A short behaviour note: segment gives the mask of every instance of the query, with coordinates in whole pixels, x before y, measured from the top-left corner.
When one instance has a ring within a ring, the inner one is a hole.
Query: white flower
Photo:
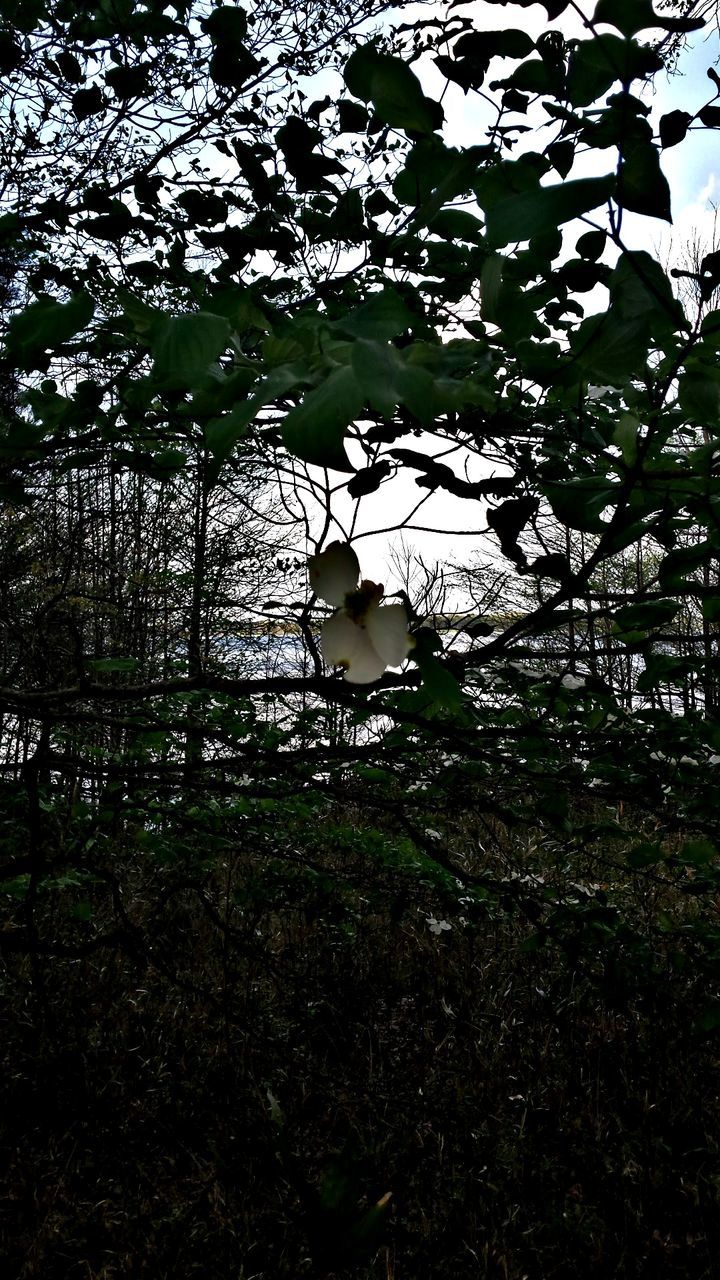
[[[436,935],[440,935],[443,931],[450,931],[452,927],[445,919],[439,921],[434,917],[428,917],[427,922],[431,932]]]
[[[348,544],[336,541],[320,554],[310,557],[308,563],[310,584],[318,597],[336,608],[336,613],[322,626],[321,645],[324,658],[329,665],[342,665],[345,669],[345,681],[358,684],[369,683],[379,678],[388,666],[399,666],[404,660],[414,641],[408,633],[408,618],[403,604],[380,605],[384,588],[368,580],[360,580],[360,569],[356,554]]]
[[[567,673],[562,678],[561,682],[562,687],[572,691],[574,691],[584,687],[586,683],[585,677],[578,677],[571,673]]]

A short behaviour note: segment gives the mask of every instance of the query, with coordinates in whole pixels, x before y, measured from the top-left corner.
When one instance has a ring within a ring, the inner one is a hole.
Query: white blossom
[[[578,677],[571,673],[567,673],[562,677],[561,684],[564,688],[574,691],[584,687],[586,683],[585,677]]]
[[[427,918],[427,922],[431,932],[436,935],[440,935],[443,931],[450,931],[452,927],[448,921],[444,920],[438,920],[432,916]]]
[[[339,665],[345,668],[345,681],[358,684],[369,683],[379,678],[388,666],[399,666],[404,660],[414,641],[408,633],[408,617],[403,603],[381,605],[384,587],[366,579],[360,581],[360,570],[357,556],[349,544],[336,541],[319,554],[308,558],[309,582],[318,597],[335,608],[336,612],[324,624],[321,633],[321,647],[325,661],[330,665]]]

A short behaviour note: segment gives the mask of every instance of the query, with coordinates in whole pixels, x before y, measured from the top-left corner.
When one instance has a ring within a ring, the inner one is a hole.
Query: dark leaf
[[[88,89],[82,89],[75,92],[72,97],[72,110],[77,120],[81,122],[104,111],[106,104],[104,96],[98,85]]]
[[[604,177],[574,180],[557,186],[539,187],[533,191],[502,198],[493,204],[485,203],[488,242],[498,248],[514,241],[527,240],[541,232],[552,229],[589,211],[606,202],[613,194],[615,187],[615,176],[611,174]]]
[[[685,414],[700,426],[715,428],[720,417],[720,369],[712,365],[708,365],[698,359],[689,359],[679,380],[678,397],[680,406]]]
[[[382,460],[356,473],[347,485],[348,493],[355,499],[376,491],[382,482],[392,472],[392,467],[389,461]]]
[[[21,65],[23,58],[23,49],[8,30],[0,31],[0,75],[10,75]]]
[[[609,90],[617,80],[626,86],[634,79],[643,79],[664,67],[663,60],[655,51],[630,39],[622,39],[610,33],[595,36],[592,40],[583,41],[578,44],[570,61],[567,80],[567,98],[573,106],[585,106],[594,102]]]
[[[594,23],[606,23],[614,26],[625,35],[632,35],[641,30],[651,28],[659,28],[676,33],[687,33],[701,29],[704,24],[704,18],[674,17],[655,13],[651,0],[598,0],[593,18]]]
[[[379,53],[374,44],[368,44],[353,52],[345,68],[345,83],[352,94],[366,102],[372,102],[376,114],[385,124],[415,133],[430,134],[442,125],[444,117],[442,109],[438,103],[424,95],[419,81],[406,63],[398,58]]]
[[[8,327],[7,352],[17,361],[19,368],[28,369],[39,367],[33,362],[48,349],[56,350],[66,341],[88,325],[94,313],[94,303],[87,293],[81,292],[64,304],[44,294],[23,311],[12,318]]]
[[[130,66],[120,66],[110,69],[105,76],[106,84],[110,86],[119,99],[127,100],[147,94],[151,64],[147,63]]]
[[[479,244],[483,242],[483,226],[476,216],[465,210],[457,209],[446,209],[441,211],[428,221],[427,226],[430,231],[447,240],[459,240]]]
[[[228,206],[225,200],[213,193],[194,190],[188,190],[180,194],[177,202],[196,226],[210,226],[225,222],[228,214]]]
[[[527,567],[527,559],[524,552],[518,545],[518,538],[527,523],[536,515],[539,508],[539,500],[533,497],[523,497],[506,501],[496,508],[487,510],[487,525],[497,534],[502,552],[509,559],[522,571]]]
[[[659,130],[661,145],[665,148],[671,147],[682,141],[685,137],[692,118],[689,113],[682,110],[675,110],[662,116],[659,122]]]
[[[529,103],[528,96],[513,88],[505,89],[502,98],[502,104],[503,110],[512,111],[522,114],[526,114]]]
[[[621,207],[638,213],[672,222],[669,186],[662,172],[657,151],[652,143],[636,144],[625,158],[620,170],[616,200]]]
[[[595,262],[601,257],[605,247],[607,236],[604,231],[597,230],[584,233],[578,240],[576,244],[576,250],[580,257],[590,261]]]
[[[548,157],[556,171],[564,178],[567,176],[573,165],[575,153],[575,144],[569,140],[559,141],[550,145],[547,150]]]
[[[353,337],[373,339],[379,342],[387,341],[404,333],[414,323],[414,316],[398,293],[392,288],[388,287],[372,294],[364,304],[352,311],[343,319],[336,322],[335,327],[340,331]]]
[[[69,54],[68,50],[63,50],[56,56],[55,60],[64,77],[71,84],[82,84],[84,78],[82,68],[74,54]]]
[[[340,129],[341,132],[362,133],[366,130],[369,118],[367,110],[358,103],[348,99],[341,99],[337,105]]]
[[[700,121],[707,127],[713,128],[720,126],[720,107],[711,105],[707,105],[700,110],[698,114]]]
[[[658,337],[667,332],[673,332],[687,326],[680,302],[674,296],[670,282],[663,269],[653,256],[642,250],[624,252],[618,260],[609,282],[611,302],[611,316],[627,320],[641,320],[648,326],[648,330]]]
[[[429,644],[425,645],[416,642],[416,648],[411,652],[411,656],[416,663],[422,676],[424,690],[433,702],[439,706],[448,710],[457,710],[462,705],[462,691],[457,679],[443,662],[438,660],[432,651]]]
[[[247,17],[244,10],[238,6],[221,5],[213,10],[201,23],[202,27],[210,36],[213,43],[232,48],[241,46],[247,34]]]
[[[282,436],[285,446],[291,454],[307,462],[342,471],[351,470],[344,448],[344,439],[347,427],[361,414],[364,398],[353,371],[348,368],[337,368],[317,387],[306,394],[301,404],[290,410],[282,423]]]
[[[544,489],[555,515],[561,523],[571,528],[591,532],[601,532],[604,526],[600,518],[605,509],[613,504],[618,486],[603,476],[592,476],[571,480],[564,483],[546,483]]]
[[[202,312],[195,312],[176,316],[162,316],[155,324],[152,345],[154,360],[153,374],[166,387],[175,389],[190,388],[206,375],[209,368],[227,346],[230,338],[231,329],[229,321],[224,317]]]

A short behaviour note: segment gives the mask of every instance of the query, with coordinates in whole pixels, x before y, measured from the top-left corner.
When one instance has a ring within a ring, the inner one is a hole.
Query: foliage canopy
[[[720,935],[712,908],[720,886],[719,554],[720,544],[720,254],[714,244],[668,271],[648,245],[673,212],[663,153],[720,126],[719,77],[710,66],[704,107],[658,114],[651,92],[682,40],[710,23],[696,3],[655,12],[648,0],[599,0],[594,10],[546,0],[547,26],[535,39],[517,6],[456,4],[411,21],[388,3],[239,5],[165,0],[19,0],[4,6],[0,42],[3,77],[0,283],[8,319],[0,368],[1,735],[3,805],[22,836],[10,842],[0,875],[11,922],[1,936],[6,951],[53,956],[140,945],[117,886],[100,902],[119,867],[99,849],[124,831],[168,875],[208,878],[247,819],[256,834],[320,823],[343,801],[378,817],[363,828],[366,851],[421,891],[464,902],[476,927],[493,911],[526,913],[529,951],[552,941],[613,999],[694,973],[694,1029],[708,1035],[720,1024]],[[421,557],[385,591],[405,606],[414,643],[406,665],[354,687],[324,666],[318,638],[325,611],[307,586],[306,556],[354,538],[369,504],[387,535],[429,525],[437,499],[457,513],[446,563],[427,573]],[[514,847],[513,858],[469,850],[470,814]],[[669,894],[646,930],[616,886]],[[454,138],[453,104],[473,103],[473,144]],[[553,874],[532,876],[520,848],[542,848]],[[578,867],[595,871],[592,888],[576,894]]]

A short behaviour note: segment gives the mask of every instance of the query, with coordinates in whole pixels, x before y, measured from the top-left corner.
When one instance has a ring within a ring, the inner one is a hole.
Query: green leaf
[[[663,860],[664,855],[661,841],[646,841],[633,846],[625,855],[628,865],[636,869],[642,869],[654,865]]]
[[[625,320],[645,320],[648,331],[658,338],[688,326],[680,302],[675,298],[669,279],[657,260],[645,251],[625,251],[620,257],[608,282],[611,301],[610,316]]]
[[[385,417],[391,418],[400,398],[399,385],[403,369],[402,357],[398,351],[388,344],[360,339],[353,344],[352,357],[352,365],[358,384],[370,405]]]
[[[616,612],[613,622],[613,631],[621,639],[630,640],[650,631],[660,629],[672,621],[680,608],[679,600],[665,600],[650,601],[626,606]]]
[[[459,240],[478,244],[483,242],[483,229],[482,224],[476,216],[464,210],[456,209],[446,209],[441,211],[428,221],[427,226],[429,231],[447,240]]]
[[[669,593],[683,588],[693,573],[704,564],[711,551],[709,542],[705,539],[694,546],[674,548],[662,561],[659,567],[659,577],[661,588]]]
[[[613,55],[617,46],[621,46],[622,42],[616,36],[602,35],[578,44],[571,56],[568,69],[567,88],[568,101],[574,106],[583,106],[591,104],[608,91],[612,84],[620,77],[616,64],[617,60]]]
[[[60,303],[48,295],[43,295],[22,312],[12,317],[8,328],[7,343],[8,354],[16,359],[20,368],[29,369],[35,368],[34,359],[48,349],[56,350],[66,341],[88,325],[94,314],[94,304],[92,299],[85,291],[74,295],[67,303]]]
[[[221,417],[210,420],[204,427],[204,437],[206,445],[216,460],[224,460],[229,457],[235,446],[244,435],[253,415],[252,406],[252,401],[240,402],[227,413]]]
[[[471,31],[461,36],[453,45],[453,56],[438,55],[434,62],[442,73],[459,84],[466,91],[471,88],[480,88],[492,59],[498,57],[517,59],[524,58],[534,49],[534,41],[525,31],[508,29],[497,31]]]
[[[202,312],[195,312],[171,317],[163,316],[156,322],[152,344],[152,351],[155,361],[153,371],[156,378],[168,389],[189,389],[199,381],[230,342],[231,328],[229,321],[224,317]]]
[[[480,293],[481,303],[481,310],[483,318],[493,324],[497,324],[499,315],[498,307],[503,283],[503,276],[506,260],[503,255],[493,253],[486,258],[482,268]]]
[[[716,429],[720,420],[720,369],[706,363],[698,359],[688,359],[684,371],[680,377],[678,391],[679,404],[685,414],[698,425]]]
[[[471,191],[477,178],[478,162],[486,152],[487,148],[470,148],[464,151],[446,147],[437,136],[421,138],[413,147],[406,158],[405,165],[393,182],[393,194],[400,203],[415,206],[418,210],[417,220],[420,225],[423,219],[430,219],[447,203]]]
[[[291,410],[283,420],[282,433],[284,444],[290,453],[306,462],[343,471],[352,470],[344,450],[344,439],[347,426],[360,416],[363,405],[363,394],[352,369],[338,368],[316,388],[306,394],[301,404]]]
[[[638,447],[638,436],[640,425],[639,420],[632,415],[626,413],[621,415],[613,434],[613,443],[621,449],[623,460],[627,466],[632,466],[637,459]]]
[[[239,402],[223,417],[213,419],[205,425],[205,441],[215,460],[215,467],[211,469],[211,478],[216,481],[223,463],[230,455],[234,447],[245,434],[247,427],[262,407],[276,400],[305,379],[305,372],[300,366],[284,365],[271,371],[251,398]]]
[[[705,621],[714,624],[720,623],[720,595],[711,595],[705,596],[702,603],[702,616]]]
[[[344,75],[345,83],[352,94],[366,102],[372,101],[377,117],[388,126],[428,135],[442,126],[444,115],[441,106],[424,95],[419,81],[406,63],[398,58],[379,53],[374,44],[368,44],[355,51],[346,64]]]
[[[702,1013],[694,1025],[699,1030],[708,1033],[715,1031],[720,1027],[720,1000],[714,999],[706,1002]]]
[[[525,91],[531,94],[557,95],[562,97],[562,79],[557,68],[550,67],[547,62],[541,58],[531,58],[519,65],[506,80],[495,84],[491,84],[491,87],[507,86],[510,92]]]
[[[117,298],[121,305],[124,314],[130,322],[137,333],[143,335],[149,335],[162,313],[158,309],[150,306],[128,290],[120,289],[117,292]]]
[[[457,710],[462,704],[462,689],[456,678],[443,663],[439,661],[430,650],[424,647],[411,653],[422,675],[423,689],[437,706],[451,710]]]
[[[132,657],[122,657],[118,656],[99,659],[92,659],[88,661],[88,666],[94,671],[98,673],[128,673],[136,671],[139,664],[137,659]]]
[[[390,418],[397,404],[402,402],[418,420],[425,423],[430,423],[445,406],[443,397],[431,372],[420,363],[410,363],[401,351],[389,344],[361,339],[353,345],[352,364],[358,384],[367,400],[383,416]]]
[[[609,200],[615,190],[615,175],[610,174],[599,178],[581,179],[505,197],[486,207],[487,238],[492,247],[501,247],[513,242],[527,240],[584,214]]]
[[[703,345],[707,345],[714,349],[720,348],[720,310],[711,310],[703,318],[701,325],[701,334],[703,341]]]
[[[393,288],[386,288],[372,295],[364,304],[352,311],[344,318],[333,323],[333,329],[356,338],[368,338],[381,342],[400,336],[413,324],[415,317],[398,293]]]
[[[152,462],[156,472],[161,478],[168,478],[186,467],[187,461],[187,454],[179,449],[169,447],[153,454]]]
[[[640,374],[646,365],[648,350],[648,329],[642,318],[623,320],[606,313],[590,317],[581,324],[574,336],[572,344],[574,358],[579,366],[590,380],[616,387],[624,386],[634,374]]]
[[[670,684],[681,685],[687,677],[689,670],[689,665],[687,660],[675,658],[667,654],[650,653],[646,652],[643,656],[646,669],[638,675],[636,687],[640,693],[648,692],[660,686]]]
[[[600,532],[604,527],[600,517],[606,508],[613,505],[618,486],[609,481],[604,476],[579,478],[562,483],[545,483],[543,489],[558,519],[568,527],[590,532]]]
[[[697,838],[684,842],[677,856],[679,861],[687,865],[702,867],[718,860],[718,850],[714,842],[706,838]]]

